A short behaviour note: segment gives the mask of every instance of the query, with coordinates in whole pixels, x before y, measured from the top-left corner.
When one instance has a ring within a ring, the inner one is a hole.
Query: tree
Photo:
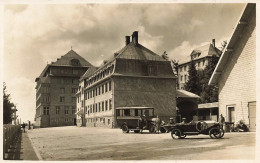
[[[198,77],[200,78],[199,84],[201,85],[200,99],[200,103],[206,103],[217,102],[218,100],[218,89],[216,85],[208,85],[209,79],[210,81],[211,75],[212,75],[217,63],[218,63],[219,58],[215,56],[213,56],[209,61],[209,63],[205,68],[200,74],[202,74]]]
[[[198,71],[196,70],[194,61],[192,60],[190,63],[188,73],[189,78],[184,87],[185,89],[186,90],[195,94],[200,95],[201,87],[200,89],[199,80]]]
[[[171,61],[172,69],[174,74],[178,77],[178,64],[179,66],[178,62],[180,61],[172,60]],[[177,78],[176,83],[176,87],[179,88],[179,81]]]
[[[6,84],[4,81],[3,86],[3,123],[6,124],[13,122],[12,121],[12,117],[11,119],[12,114],[12,110],[11,108],[15,105],[9,100],[11,100],[10,96],[11,95],[7,93],[6,88]]]

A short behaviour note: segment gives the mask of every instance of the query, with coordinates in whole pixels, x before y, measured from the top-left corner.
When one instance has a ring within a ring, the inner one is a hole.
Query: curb
[[[31,143],[35,153],[36,153],[37,158],[41,161],[43,160],[43,159],[40,154],[40,153],[37,149],[33,143],[33,141],[32,141],[30,136],[29,135],[27,130],[27,135]]]

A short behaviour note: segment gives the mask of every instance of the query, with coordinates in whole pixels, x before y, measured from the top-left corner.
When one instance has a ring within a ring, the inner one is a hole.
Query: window
[[[186,66],[184,66],[184,71],[186,71]]]
[[[64,112],[66,113],[64,114],[69,114],[69,110],[68,106],[65,106]]]
[[[98,103],[99,113],[101,110],[101,103],[100,102]]]
[[[198,62],[198,67],[200,67],[200,62]]]
[[[205,63],[205,60],[203,60],[203,67]]]
[[[72,114],[75,114],[75,110],[76,112],[75,106],[72,106]]]
[[[56,114],[59,114],[60,112],[60,106],[56,106]]]
[[[72,88],[72,93],[76,93],[77,92],[77,88]]]
[[[107,83],[104,84],[104,89],[105,91],[103,92],[107,92]]]
[[[185,75],[184,80],[186,83],[187,79],[187,75]]]
[[[75,59],[72,59],[70,62],[71,65],[74,66],[79,66],[79,62],[80,64],[79,60]]]
[[[108,125],[110,125],[110,119],[108,119]]]
[[[61,96],[60,98],[60,102],[65,102],[65,97]]]
[[[60,88],[60,93],[65,93],[65,88]]]
[[[98,88],[98,95],[100,95],[100,85]]]
[[[98,104],[96,104],[95,108],[95,112],[97,112],[97,108]]]
[[[85,106],[84,105],[84,101],[82,99],[81,103],[81,107]]]
[[[104,92],[104,85],[102,85],[102,95]]]
[[[112,100],[110,98],[109,103],[109,110],[113,109],[112,108]]]
[[[181,82],[183,80],[183,76],[181,74],[181,80],[180,78]]]
[[[98,94],[98,89],[97,87],[95,91],[97,97]]]
[[[44,111],[43,109],[44,112],[44,115],[49,115],[49,107],[44,107]]]
[[[111,91],[111,81],[109,81],[109,91]]]
[[[105,109],[107,112],[108,108],[108,101],[105,101]]]
[[[104,111],[104,101],[102,101],[102,111]]]
[[[122,111],[124,111],[124,116],[130,116],[130,109],[126,109]]]
[[[73,70],[73,74],[76,75],[78,74],[78,70]]]

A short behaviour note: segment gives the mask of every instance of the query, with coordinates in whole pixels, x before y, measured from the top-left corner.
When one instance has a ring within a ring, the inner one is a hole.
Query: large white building
[[[225,117],[226,121],[236,123],[242,119],[248,126],[250,131],[255,131],[256,127],[256,27],[256,4],[247,4],[228,43],[210,79],[209,84],[217,84],[219,88],[219,115],[221,114]]]
[[[217,48],[215,46],[215,39],[213,39],[211,43],[205,45],[197,48],[192,51],[190,55],[188,60],[179,64],[178,67],[178,75],[179,89],[184,89],[185,84],[188,80],[189,76],[188,71],[189,70],[189,66],[192,60],[195,62],[195,66],[197,70],[203,70],[208,64],[212,57],[212,56],[216,56],[219,57],[221,53],[221,51]]]

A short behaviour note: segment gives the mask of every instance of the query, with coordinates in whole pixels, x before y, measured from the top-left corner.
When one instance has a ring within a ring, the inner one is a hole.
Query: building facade
[[[178,65],[178,75],[179,89],[181,89],[183,90],[185,85],[188,80],[189,76],[188,72],[189,70],[189,66],[192,60],[194,61],[196,69],[199,70],[203,70],[208,64],[213,56],[215,56],[220,57],[221,53],[221,51],[217,48],[215,46],[215,39],[213,39],[211,43],[205,45],[197,48],[193,50],[189,57],[189,60]]]
[[[76,97],[75,95],[78,90],[79,79],[89,68],[93,66],[83,58],[76,53],[75,51],[71,50],[66,54],[57,59],[57,61],[47,65],[40,75],[35,81],[37,83],[36,88],[36,108],[35,123],[35,127],[48,127],[61,126],[76,125],[76,114],[75,116],[76,108]]]
[[[242,14],[232,35],[230,40],[225,49],[210,79],[209,84],[217,84],[219,88],[219,114],[221,114],[225,117],[226,121],[231,122],[237,123],[241,120],[244,121],[251,131],[255,131],[256,127],[256,27],[256,4],[247,4]]]
[[[96,70],[87,71],[81,78],[80,88],[77,94],[79,99],[84,100],[82,103],[78,103],[77,108],[79,109],[77,113],[78,125],[85,126],[83,125],[96,127],[101,126],[106,126],[111,128],[118,127],[115,118],[115,109],[119,107],[153,107],[155,114],[168,121],[169,117],[176,117],[176,78],[173,73],[170,62],[138,43],[138,33],[136,30],[132,36],[132,40],[130,43],[130,36],[126,36],[126,45],[122,49],[115,53],[113,57],[106,61]],[[80,106],[83,103],[84,108]],[[84,84],[84,89],[81,88]]]

